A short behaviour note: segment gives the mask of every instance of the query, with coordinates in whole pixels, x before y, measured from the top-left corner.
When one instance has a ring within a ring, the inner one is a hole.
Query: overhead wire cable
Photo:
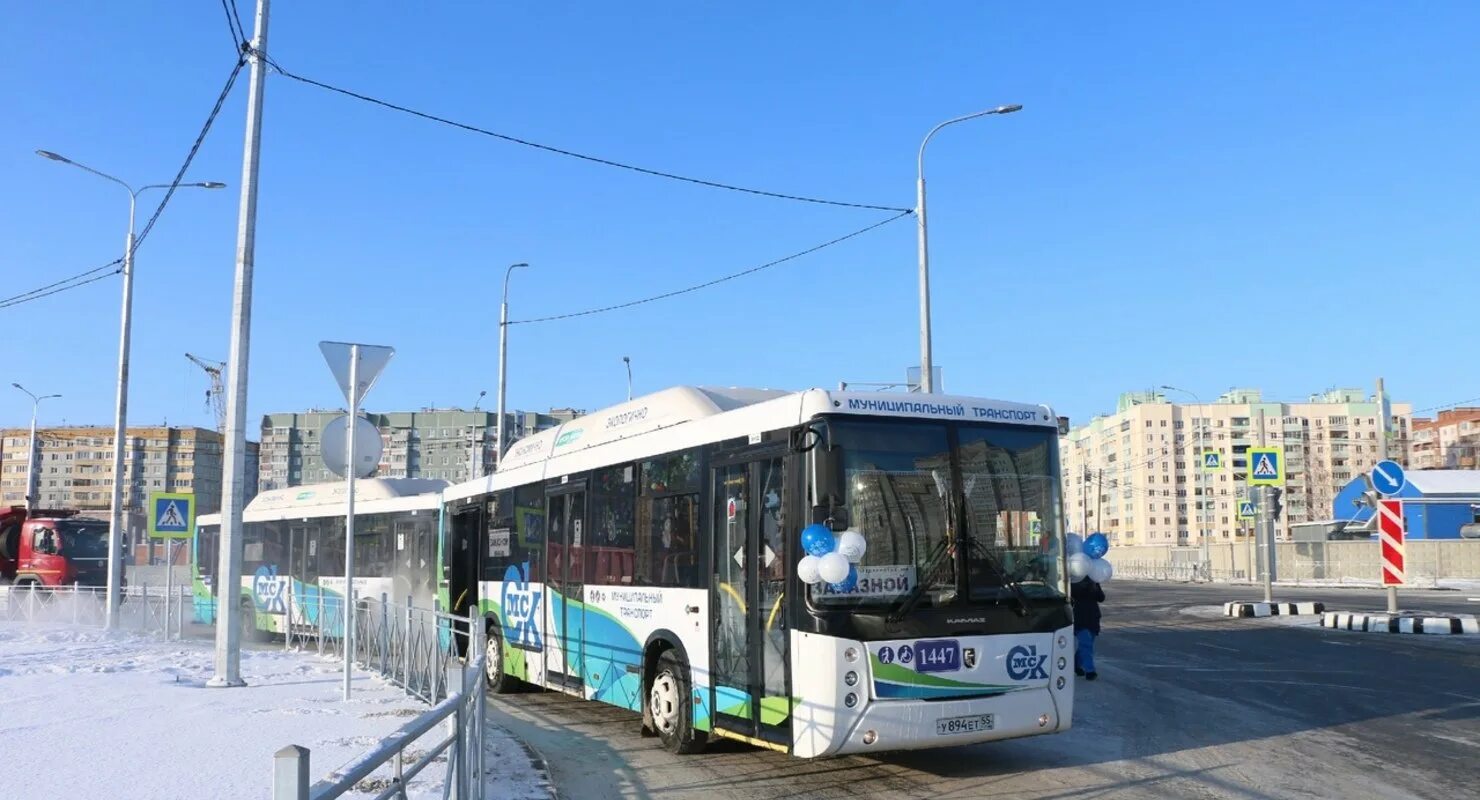
[[[765,190],[694,177],[628,163],[537,142],[416,109],[295,73],[286,69],[271,59],[266,59],[271,67],[285,78],[398,112],[514,144],[584,161],[666,179],[712,188],[778,199],[821,205],[902,213],[915,213],[913,208],[851,202]]]
[[[579,311],[508,322],[508,325],[540,323],[593,315],[629,308],[693,292],[772,268],[842,243],[910,215],[913,211],[905,211],[891,217],[825,242],[774,260],[695,285],[627,302]]]
[[[132,253],[136,253],[161,216],[187,172],[231,92],[237,79],[246,63],[245,55],[238,57],[237,62],[221,91],[184,160],[162,199],[141,230],[135,235]],[[84,286],[121,272],[123,259],[119,258],[106,264],[19,294],[0,299],[0,309],[8,308]],[[111,267],[113,271],[100,275],[96,274]]]

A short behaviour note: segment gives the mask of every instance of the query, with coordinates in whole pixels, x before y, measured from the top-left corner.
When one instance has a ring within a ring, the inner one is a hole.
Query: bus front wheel
[[[662,653],[650,684],[648,703],[653,726],[665,749],[676,754],[690,754],[702,751],[707,741],[706,733],[695,730],[693,723],[693,694],[689,668],[684,659],[675,651],[671,649]]]
[[[507,674],[503,643],[499,628],[495,625],[489,624],[485,639],[485,675],[488,689],[496,694],[507,694],[518,690],[520,681]]]

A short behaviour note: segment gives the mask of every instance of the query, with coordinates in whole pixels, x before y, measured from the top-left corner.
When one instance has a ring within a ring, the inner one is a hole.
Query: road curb
[[[1235,601],[1224,604],[1224,616],[1240,618],[1321,614],[1324,610],[1324,604],[1320,602],[1284,603],[1246,602]]]
[[[1442,615],[1424,616],[1375,613],[1324,612],[1321,623],[1322,627],[1343,630],[1386,633],[1433,635],[1480,635],[1480,619],[1472,615]]]

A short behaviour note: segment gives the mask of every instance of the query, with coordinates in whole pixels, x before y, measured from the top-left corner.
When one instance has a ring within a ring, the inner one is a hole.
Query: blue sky
[[[289,70],[509,134],[651,167],[764,189],[912,207],[916,147],[935,122],[999,103],[1024,103],[1023,113],[963,123],[936,137],[928,159],[936,359],[950,391],[1050,404],[1077,420],[1112,409],[1117,392],[1170,382],[1210,398],[1231,386],[1262,386],[1276,400],[1385,377],[1393,394],[1422,408],[1480,396],[1480,378],[1467,364],[1474,346],[1480,119],[1480,8],[1468,3],[1124,4],[1108,6],[869,3],[660,4],[281,3],[274,9],[269,52]],[[498,293],[504,265],[527,260],[510,293],[515,320],[626,301],[747,268],[836,237],[888,216],[719,192],[561,158],[384,111],[272,75],[267,82],[250,383],[251,426],[261,413],[341,403],[315,344],[321,339],[359,340],[399,349],[367,405],[379,410],[470,404],[496,382]],[[32,154],[44,147],[142,184],[172,178],[234,61],[220,5],[200,0],[145,5],[28,2],[9,9],[0,67],[0,266],[8,296],[107,261],[121,252],[127,202],[120,188]],[[638,393],[683,383],[791,387],[895,379],[918,360],[915,230],[908,218],[788,265],[673,300],[576,320],[510,328],[510,407],[601,406],[624,399],[623,355],[632,356]],[[227,192],[181,191],[138,256],[130,421],[209,425],[202,375],[182,353],[226,358],[246,90],[243,77],[188,177],[229,182]],[[1,311],[3,380],[67,396],[44,407],[43,423],[111,422],[120,283],[115,279]],[[0,423],[25,424],[30,402],[9,387],[0,393]]]

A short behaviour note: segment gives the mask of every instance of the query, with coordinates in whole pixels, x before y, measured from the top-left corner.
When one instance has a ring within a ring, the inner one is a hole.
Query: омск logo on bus
[[[541,591],[530,589],[527,577],[530,564],[526,561],[521,564],[507,566],[502,587],[501,602],[505,637],[510,644],[527,649],[538,650],[542,648],[542,642],[538,627]]]
[[[1036,645],[1023,646],[1019,644],[1008,651],[1006,669],[1009,677],[1013,680],[1020,681],[1038,679],[1045,680],[1049,677],[1045,665],[1049,657],[1048,655],[1039,655]]]

